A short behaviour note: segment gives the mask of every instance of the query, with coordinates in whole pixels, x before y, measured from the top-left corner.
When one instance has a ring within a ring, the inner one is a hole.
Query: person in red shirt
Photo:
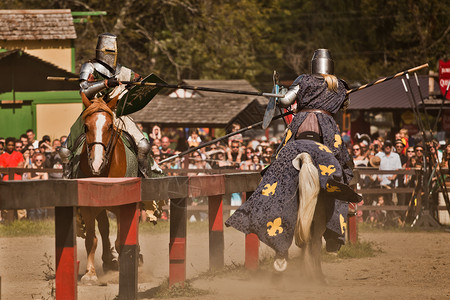
[[[5,146],[5,151],[4,153],[0,155],[0,167],[7,168],[19,167],[19,168],[23,167],[24,163],[23,155],[19,152],[14,150],[15,142],[15,138],[11,137],[9,137],[5,140],[6,148]],[[22,176],[18,174],[14,174],[14,180],[21,180]],[[9,177],[10,176],[6,175],[2,177],[4,181],[9,180]]]

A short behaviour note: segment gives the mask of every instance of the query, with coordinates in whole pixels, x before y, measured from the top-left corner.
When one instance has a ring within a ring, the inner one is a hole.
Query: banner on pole
[[[439,63],[439,85],[443,96],[445,95],[446,89],[449,83],[450,79],[450,61],[444,61],[440,60]],[[450,90],[447,94],[446,99],[450,99]]]

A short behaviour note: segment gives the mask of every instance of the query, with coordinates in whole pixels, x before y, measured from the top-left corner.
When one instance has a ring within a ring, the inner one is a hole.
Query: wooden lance
[[[281,94],[271,93],[257,92],[237,90],[219,89],[215,88],[203,87],[199,87],[186,85],[174,84],[168,84],[160,82],[145,82],[123,81],[119,81],[123,84],[128,84],[146,86],[152,86],[165,88],[169,88],[182,89],[203,91],[210,92],[224,93],[237,94],[259,96],[281,98],[285,96]],[[429,66],[428,63],[410,69],[405,71],[400,72],[392,76],[386,77],[378,80],[347,91],[347,94],[349,94],[372,86],[392,79],[406,74],[411,73]],[[67,81],[79,81],[79,78],[59,77],[52,77],[48,76],[46,80]]]

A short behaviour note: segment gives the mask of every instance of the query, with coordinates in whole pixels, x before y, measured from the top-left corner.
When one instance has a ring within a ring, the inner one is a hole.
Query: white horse
[[[323,282],[325,279],[322,271],[320,258],[322,245],[322,237],[326,229],[326,224],[325,201],[318,201],[318,197],[320,189],[319,173],[312,160],[311,156],[307,153],[303,152],[296,157],[292,162],[294,166],[299,172],[299,192],[298,190],[299,202],[297,220],[294,236],[296,245],[303,249],[301,259],[310,278],[316,279]],[[277,258],[274,262],[274,269],[280,272],[285,271],[287,267],[287,262],[285,258]]]

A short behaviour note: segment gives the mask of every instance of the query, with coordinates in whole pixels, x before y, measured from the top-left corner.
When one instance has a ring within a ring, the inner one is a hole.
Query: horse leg
[[[118,263],[113,254],[109,237],[110,228],[109,221],[106,210],[102,210],[96,217],[98,224],[99,231],[102,239],[102,253],[103,269],[105,273],[111,270],[118,271]]]
[[[115,243],[116,250],[118,253],[120,258],[121,249],[120,236],[120,209],[118,208],[112,208],[111,211],[116,215],[117,225],[117,235]],[[143,256],[140,251],[140,246],[138,241],[137,247],[138,255],[139,262],[138,260],[139,265],[140,267],[143,263]]]
[[[312,237],[310,242],[308,246],[308,250],[310,255],[312,278],[322,283],[326,283],[325,277],[322,270],[321,263],[322,237],[326,229],[326,222],[325,201],[319,197],[314,214],[314,218],[312,230]]]
[[[81,278],[81,282],[88,285],[97,283],[98,279],[95,269],[94,265],[95,251],[97,247],[97,238],[95,235],[95,215],[96,215],[94,211],[99,211],[91,208],[81,208],[81,214],[84,220],[85,224],[86,231],[85,246],[87,254],[87,262],[85,275]]]

